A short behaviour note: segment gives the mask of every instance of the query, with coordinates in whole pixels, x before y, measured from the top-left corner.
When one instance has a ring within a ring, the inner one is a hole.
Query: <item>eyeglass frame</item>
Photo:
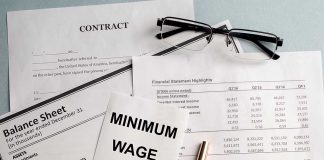
[[[162,33],[158,33],[155,38],[162,39],[174,35],[183,31],[190,30],[201,31],[206,32],[200,36],[208,38],[207,39],[207,44],[209,44],[210,43],[212,39],[214,34],[221,34],[226,35],[226,42],[227,46],[228,46],[230,42],[236,43],[233,39],[233,37],[237,38],[241,38],[250,41],[255,44],[263,50],[270,58],[271,59],[276,60],[280,58],[280,56],[262,44],[260,41],[262,41],[276,44],[275,49],[276,51],[278,47],[279,47],[283,45],[283,41],[284,40],[272,33],[265,32],[246,29],[244,29],[234,28],[230,30],[226,29],[213,28],[208,24],[201,22],[175,17],[166,17],[162,18],[157,19],[157,26],[161,27],[161,31],[162,29],[162,25],[166,23],[171,26],[180,27],[180,28],[170,31]],[[252,34],[240,32],[234,32],[235,33],[237,34],[233,35],[229,35],[229,33],[233,33],[233,30],[234,31],[242,31],[253,32],[263,34],[267,34],[272,36],[274,37],[263,36],[255,34]],[[172,19],[196,23],[196,24],[186,23],[187,22],[173,21],[169,19]],[[200,25],[195,25],[199,23]],[[239,52],[237,49],[235,50]],[[205,26],[199,26],[201,25]],[[206,26],[208,27],[203,27]]]

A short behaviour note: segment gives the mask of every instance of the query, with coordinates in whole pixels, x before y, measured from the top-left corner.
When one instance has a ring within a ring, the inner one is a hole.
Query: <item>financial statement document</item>
[[[94,79],[109,73],[130,64],[131,56],[143,54],[162,47],[163,43],[159,40],[155,38],[155,34],[160,30],[156,25],[157,18],[161,18],[167,16],[172,16],[183,17],[193,19],[194,15],[193,4],[193,0],[181,0],[177,1],[167,0],[155,0],[149,1],[74,7],[19,11],[7,12],[8,28],[9,62],[10,84],[10,109],[15,110],[23,108],[40,102]]]
[[[233,59],[219,53],[204,53],[188,55],[156,57],[133,57],[133,75],[134,95],[150,98],[162,104],[172,104],[188,110],[190,115],[183,146],[179,157],[183,160],[194,160],[201,142],[205,140],[210,142],[208,160],[224,159],[231,160],[249,160],[253,159],[276,160],[288,159],[301,160],[318,160],[324,158],[323,147],[324,137],[322,133],[324,129],[323,106],[323,86],[321,56],[321,52],[296,52],[294,53],[282,53],[280,59],[276,61],[256,62],[248,62]]]

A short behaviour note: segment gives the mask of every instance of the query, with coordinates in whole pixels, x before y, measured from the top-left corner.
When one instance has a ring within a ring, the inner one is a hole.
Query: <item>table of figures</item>
[[[260,81],[224,82],[215,82],[211,79],[204,79],[178,80],[171,80],[168,84],[158,83],[151,83],[156,90],[156,98],[159,103],[176,105],[177,107],[188,109],[190,116],[190,121],[188,127],[185,132],[187,133],[181,155],[185,159],[193,159],[197,152],[199,144],[202,140],[208,140],[211,144],[209,152],[209,157],[236,155],[256,155],[273,154],[280,155],[279,159],[284,157],[285,153],[298,155],[302,160],[310,160],[311,143],[309,117],[309,108],[306,82],[305,80]]]

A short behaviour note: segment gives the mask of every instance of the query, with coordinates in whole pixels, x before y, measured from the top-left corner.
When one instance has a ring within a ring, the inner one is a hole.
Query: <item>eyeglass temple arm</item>
[[[264,51],[271,59],[276,60],[280,58],[280,56],[272,51],[268,48],[266,47],[261,43],[259,42],[261,41],[255,40],[250,40],[254,43]]]
[[[161,33],[156,34],[156,38],[160,39],[169,37],[179,33],[188,30],[184,28],[177,28],[179,29],[172,30],[167,32]]]
[[[249,40],[255,40],[267,42],[274,43],[278,44],[276,45],[278,46],[282,46],[283,44],[283,39],[279,39],[281,38],[274,36],[276,35],[273,35],[274,37],[258,35],[256,34],[243,33],[237,32],[231,32],[231,35],[229,36],[238,37],[236,38],[241,38]]]
[[[188,23],[185,23],[177,21],[169,20],[165,20],[163,17],[162,19],[158,19],[157,24],[157,26],[162,26],[162,22],[165,26],[166,25],[177,27],[180,27],[177,29],[162,33],[158,33],[156,36],[156,38],[160,39],[169,37],[173,35],[177,34],[181,32],[189,30],[202,31],[209,31],[210,33],[210,28],[205,27]]]
[[[162,24],[176,27],[179,27],[191,29],[202,29],[204,30],[209,29],[209,28],[197,25],[184,22],[176,21],[168,19],[162,18],[163,19],[158,19],[157,22],[157,26],[162,26]]]
[[[278,37],[272,37],[259,35],[246,33],[235,32],[231,32],[230,36],[238,38],[241,38],[246,39],[252,41],[252,40],[263,41],[273,43],[277,43],[277,46],[282,46],[283,44],[283,39],[281,39]],[[213,33],[224,34],[228,34],[229,32],[230,31],[224,30],[222,30],[217,28],[213,28]]]

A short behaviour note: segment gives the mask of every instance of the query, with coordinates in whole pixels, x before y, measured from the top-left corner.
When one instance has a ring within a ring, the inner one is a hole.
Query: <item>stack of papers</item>
[[[277,159],[315,160],[324,158],[320,143],[324,141],[322,134],[324,129],[323,88],[321,52],[293,52],[281,53],[280,60],[260,62],[242,61],[231,58],[222,53],[229,52],[224,42],[226,36],[216,35],[211,43],[203,50],[195,53],[177,48],[172,50],[162,42],[154,37],[160,28],[155,26],[157,18],[171,16],[194,19],[193,1],[183,0],[176,1],[166,0],[65,8],[8,12],[8,30],[10,69],[10,112],[0,117],[0,160],[30,159],[43,160],[71,159],[76,160],[130,159],[175,160],[195,160],[198,153],[199,146],[202,141],[209,141],[208,160],[228,159],[230,160]],[[213,26],[232,29],[228,19]],[[235,44],[240,53],[244,51],[236,39]],[[168,55],[169,56],[151,56],[149,55]]]
[[[176,2],[162,0],[164,1],[151,1],[93,6],[8,12],[8,30],[10,70],[10,93],[11,97],[10,104],[11,113],[1,116],[0,121],[1,134],[0,143],[0,154],[5,159],[23,159],[27,157],[42,160],[61,159],[88,160],[93,159],[96,146],[101,127],[111,92],[119,92],[132,95],[132,76],[130,66],[131,56],[143,54],[162,47],[161,42],[154,37],[154,33],[158,30],[156,23],[157,18],[168,16],[179,16],[193,19],[193,1],[181,0]],[[83,31],[84,27],[103,24],[115,24],[129,22],[121,30],[109,30]],[[54,113],[63,107],[66,112]],[[13,131],[9,136],[5,130]],[[46,113],[55,114],[46,117]],[[46,119],[41,119],[40,115],[44,115]],[[183,6],[187,10],[181,10]],[[16,128],[20,126],[25,129]]]

